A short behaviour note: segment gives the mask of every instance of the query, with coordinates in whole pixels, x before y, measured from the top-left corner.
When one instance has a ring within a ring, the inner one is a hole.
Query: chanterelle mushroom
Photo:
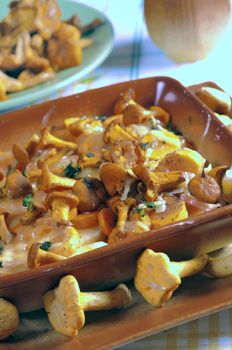
[[[6,184],[7,188],[12,196],[14,198],[26,195],[30,193],[32,193],[32,186],[28,179],[24,176],[22,174],[19,170],[16,170],[9,175],[8,176],[6,180]]]
[[[39,147],[44,148],[48,146],[51,146],[62,149],[65,148],[69,149],[76,150],[77,146],[75,143],[63,140],[59,138],[54,136],[49,132],[49,128],[47,126],[43,131],[41,137],[40,144],[39,142]]]
[[[125,230],[126,221],[128,216],[129,212],[130,209],[137,204],[137,203],[136,199],[128,197],[124,202],[122,201],[117,197],[112,200],[108,201],[108,205],[111,207],[112,211],[116,213],[118,217],[117,220],[116,227],[114,228],[113,229],[109,235],[108,239],[108,243],[112,243],[120,239],[122,239],[126,237],[127,233]]]
[[[110,163],[103,163],[101,167],[100,168],[99,174],[100,178],[104,185],[109,195],[114,196],[122,193],[124,189],[126,181],[130,178],[131,178],[128,173],[126,169],[117,164],[108,162]]]
[[[211,176],[205,175],[207,176],[201,176],[197,175],[191,179],[188,184],[188,189],[192,196],[195,197],[203,202],[210,203],[214,204],[219,202],[221,194],[221,190],[219,185],[215,179]]]
[[[64,177],[59,176],[52,173],[49,169],[47,164],[45,163],[42,168],[42,175],[41,184],[41,189],[45,191],[50,191],[58,189],[71,189],[75,185],[76,181],[75,179]]]
[[[36,242],[32,244],[29,250],[28,255],[27,264],[29,268],[32,268],[37,267],[51,263],[52,263],[66,259],[65,258],[65,257],[61,255],[41,249],[41,244],[37,242]]]
[[[221,181],[223,194],[223,199],[226,201],[231,202],[232,200],[232,168],[231,168],[227,170],[226,171],[223,176]]]
[[[77,335],[79,330],[84,326],[85,320],[84,311],[89,311],[106,310],[124,307],[130,303],[132,299],[129,289],[123,283],[111,291],[101,292],[81,292],[77,281],[74,276],[68,275],[61,279],[58,287],[47,292],[43,297],[43,301],[45,309],[48,313],[48,317],[55,330],[65,335],[73,337]]]
[[[48,57],[51,64],[54,69],[57,70],[63,69],[78,65],[82,62],[82,48],[79,43],[80,37],[80,31],[75,27],[71,25],[65,23],[61,23],[60,27],[58,29],[52,36],[48,41],[47,47]]]
[[[209,259],[204,271],[205,272],[212,276],[222,278],[230,276],[232,273],[232,253],[225,256],[217,257],[209,257]]]
[[[152,172],[148,170],[145,166],[138,164],[133,167],[133,171],[136,176],[143,182],[147,189],[145,196],[146,200],[149,201],[153,201],[156,199],[160,192],[166,190],[175,188],[176,186],[185,181],[185,177],[184,177],[182,172],[181,171],[159,172]]]
[[[114,107],[114,113],[117,114],[121,114],[122,111],[130,104],[134,104],[135,102],[135,93],[133,89],[128,89],[125,93],[121,94],[120,98],[119,98]]]
[[[78,207],[79,201],[78,197],[70,192],[65,191],[57,192],[59,191],[55,191],[48,194],[45,201],[45,205],[49,208],[50,206],[52,210],[52,215],[53,219],[57,221],[59,223],[66,224],[69,220],[69,215],[70,209]]]
[[[114,163],[118,164],[125,169],[131,170],[132,166],[141,158],[140,152],[139,154],[137,150],[138,146],[134,144],[134,142],[127,140],[121,140],[123,141],[118,141],[113,144],[111,148],[107,149],[109,148],[103,150],[103,158]]]
[[[151,111],[147,110],[138,104],[137,103],[133,103],[126,106],[124,110],[122,111],[123,115],[123,122],[125,126],[131,125],[134,124],[142,124],[146,122],[150,123],[154,126],[156,125],[156,121],[154,117],[154,113]]]
[[[108,143],[112,143],[113,144],[118,141],[126,140],[129,141],[135,141],[134,135],[126,130],[124,128],[117,124],[111,123],[106,129],[104,133],[104,142],[108,144]]]
[[[1,191],[4,187],[6,182],[6,177],[5,170],[4,172],[1,168],[0,171],[0,189]]]
[[[63,228],[62,242],[54,242],[49,249],[49,252],[64,256],[65,257],[69,257],[77,253],[81,243],[81,238],[78,232],[74,227],[70,226],[65,226],[67,227]]]
[[[196,94],[206,105],[214,111],[219,113],[226,114],[231,111],[231,99],[229,95],[222,91],[211,87],[203,87],[197,91]]]
[[[30,162],[30,159],[27,150],[22,146],[18,144],[13,144],[12,148],[12,152],[15,158],[18,162],[18,163],[24,167]]]
[[[4,213],[1,213],[0,216],[0,240],[7,244],[11,242],[12,238],[13,237],[11,233],[7,227],[5,220],[5,216]]]
[[[86,177],[76,180],[76,183],[74,187],[73,186],[73,191],[77,196],[79,198],[79,202],[78,209],[81,213],[83,212],[90,211],[90,212],[94,211],[99,208],[100,204],[104,202],[107,198],[107,194],[103,185],[101,181],[96,178],[90,177]]]
[[[155,306],[161,306],[170,299],[173,293],[181,283],[181,278],[182,278],[194,275],[202,271],[207,263],[208,259],[208,255],[200,255],[188,261],[176,262],[171,262],[169,258],[166,254],[153,252],[152,250],[146,249],[140,256],[137,261],[136,275],[134,281],[136,289],[139,291],[147,302]]]
[[[16,330],[19,324],[19,316],[17,308],[11,303],[5,299],[1,298],[0,299],[0,340],[7,338],[10,335]]]
[[[24,89],[29,88],[36,85],[49,80],[55,77],[55,74],[53,70],[49,70],[43,71],[37,74],[35,74],[32,72],[28,70],[24,70],[23,72],[19,74],[18,79],[18,81],[22,84]]]
[[[22,0],[20,1],[12,1],[10,5],[11,10],[7,17],[6,17],[3,22],[9,26],[12,32],[14,29],[22,30],[26,30],[30,32],[34,32],[38,31],[45,40],[49,39],[53,32],[59,28],[60,24],[61,11],[60,10],[56,0]]]
[[[5,95],[9,92],[14,92],[19,91],[23,89],[23,84],[19,81],[18,80],[8,76],[0,70],[0,100],[4,100],[7,99],[7,95]],[[0,69],[1,67],[1,56],[0,58]]]
[[[5,88],[7,93],[8,92],[14,92],[19,91],[23,89],[23,84],[19,81],[18,80],[11,77],[10,77],[4,73],[0,70],[0,82]]]

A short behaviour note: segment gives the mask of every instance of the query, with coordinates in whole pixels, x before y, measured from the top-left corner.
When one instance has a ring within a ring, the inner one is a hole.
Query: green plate
[[[54,97],[54,93],[77,80],[83,77],[102,63],[110,53],[113,47],[113,41],[114,37],[112,25],[106,16],[102,13],[95,9],[83,4],[81,4],[71,0],[57,0],[61,9],[63,21],[64,20],[69,18],[76,13],[80,17],[82,25],[86,24],[98,16],[104,23],[91,34],[87,37],[93,39],[93,44],[89,47],[83,50],[83,61],[81,65],[63,70],[57,73],[55,78],[47,82],[38,85],[32,88],[18,92],[9,94],[9,99],[5,101],[0,101],[0,113],[1,113],[37,102]],[[9,11],[8,6],[10,1],[6,0],[0,0],[1,2],[0,19],[5,17]]]

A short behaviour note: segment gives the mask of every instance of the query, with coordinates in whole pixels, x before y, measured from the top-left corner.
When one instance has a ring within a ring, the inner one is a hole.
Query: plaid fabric
[[[230,28],[219,45],[209,56],[207,60],[202,61],[191,64],[186,64],[178,65],[174,62],[165,56],[161,50],[153,44],[147,33],[143,17],[143,1],[139,0],[84,0],[78,1],[97,8],[105,13],[109,17],[113,24],[115,32],[115,43],[114,48],[111,54],[101,66],[82,80],[62,91],[60,94],[64,96],[89,89],[137,78],[158,75],[167,75],[180,80],[183,84],[188,85],[195,84],[204,81],[214,81],[232,95],[232,88],[230,70],[231,63],[232,41],[228,36],[231,32]],[[159,349],[180,350],[184,349],[193,350],[227,350],[232,349],[232,309],[230,309],[196,320],[127,345],[121,348],[125,350],[138,350]]]
[[[225,310],[207,317],[202,318],[154,335],[133,343],[132,343],[120,348],[123,350],[176,350],[232,350],[232,311],[230,308],[229,310]]]

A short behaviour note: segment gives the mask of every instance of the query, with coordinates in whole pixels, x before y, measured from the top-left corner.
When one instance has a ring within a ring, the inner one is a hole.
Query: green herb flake
[[[156,208],[156,204],[153,202],[147,202],[145,201],[141,203],[135,208],[135,211],[139,214],[140,214],[141,217],[144,217],[145,215],[145,209],[150,208],[150,209],[154,209]]]
[[[147,208],[152,208],[153,210],[156,206],[154,202],[147,202],[145,203]]]
[[[24,168],[21,172],[24,177],[27,177],[25,169]]]
[[[142,150],[146,150],[149,146],[149,143],[141,143],[140,146]]]
[[[4,245],[1,241],[0,244],[0,256],[4,250]]]
[[[81,168],[78,164],[75,168],[71,163],[64,169],[64,176],[70,178],[78,178],[78,176],[81,171]]]
[[[94,156],[95,155],[91,152],[87,152],[86,155],[88,158],[93,158]]]
[[[98,118],[97,119],[101,121],[102,122],[104,122],[107,118],[108,117],[104,115],[100,115],[96,117]]]
[[[4,262],[0,261],[0,268],[3,268],[3,263]]]
[[[88,178],[84,178],[82,182],[84,183],[82,184],[85,184],[88,189],[91,189],[92,187],[92,185],[89,179]]]
[[[49,250],[50,247],[51,249],[52,243],[51,241],[46,241],[40,245],[40,247],[42,250],[47,251]]]
[[[145,214],[144,208],[142,208],[136,207],[135,210],[142,218],[143,216],[144,218]]]
[[[23,205],[27,210],[28,211],[32,211],[34,209],[33,200],[33,194],[30,194],[26,195],[23,199]]]

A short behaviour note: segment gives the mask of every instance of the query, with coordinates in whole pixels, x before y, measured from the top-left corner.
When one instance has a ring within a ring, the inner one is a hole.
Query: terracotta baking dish
[[[136,238],[125,240],[67,260],[35,269],[13,274],[0,279],[0,295],[7,298],[15,303],[21,311],[35,310],[41,307],[41,295],[56,284],[63,275],[70,274],[76,276],[83,290],[95,288],[100,289],[112,286],[121,281],[127,281],[133,278],[136,259],[143,249],[148,247],[157,251],[164,251],[174,258],[190,257],[200,251],[209,252],[222,247],[232,242],[232,205],[225,206],[187,220],[170,225],[144,234],[136,235]],[[171,113],[173,123],[207,160],[214,165],[221,164],[232,164],[232,133],[214,117],[213,113],[198,100],[191,91],[183,86],[177,81],[167,77],[155,77],[122,83],[51,101],[20,110],[1,116],[0,141],[1,150],[11,150],[11,145],[17,138],[17,143],[25,143],[32,133],[38,131],[45,121],[52,125],[62,123],[63,119],[70,116],[93,115],[110,115],[114,104],[120,94],[130,88],[135,90],[137,101],[145,106],[156,104],[164,108]]]

